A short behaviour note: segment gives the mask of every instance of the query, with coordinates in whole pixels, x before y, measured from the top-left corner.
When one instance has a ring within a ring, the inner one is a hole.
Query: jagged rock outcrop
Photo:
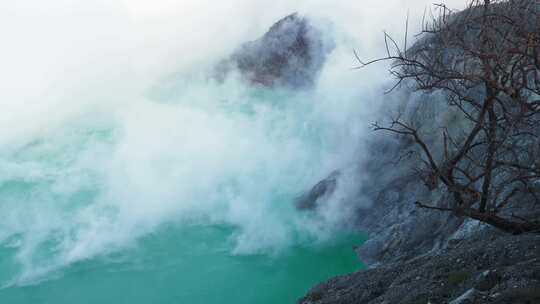
[[[316,80],[328,54],[334,46],[307,18],[296,13],[283,18],[273,25],[260,39],[246,43],[237,50],[228,58],[219,63],[216,69],[217,79],[223,79],[232,71],[238,71],[243,78],[252,83],[266,87],[284,86],[296,89],[311,87]]]
[[[337,169],[336,171],[332,172],[328,177],[319,182],[312,188],[308,191],[296,199],[295,204],[296,208],[300,210],[309,210],[314,209],[318,207],[318,201],[326,199],[333,194],[336,188],[337,184],[337,180],[341,174]]]

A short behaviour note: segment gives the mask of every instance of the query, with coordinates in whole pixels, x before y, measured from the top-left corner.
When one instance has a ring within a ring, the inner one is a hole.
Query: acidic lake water
[[[351,233],[346,224],[351,211],[346,203],[347,184],[339,180],[334,197],[315,210],[300,212],[292,205],[296,197],[344,163],[349,143],[348,130],[323,93],[301,93],[251,88],[237,82],[214,84],[203,81],[188,83],[174,80],[148,93],[145,98],[122,101],[106,100],[97,104],[91,103],[51,119],[52,112],[35,117],[15,138],[0,142],[0,303],[12,304],[35,303],[203,303],[293,303],[315,284],[332,276],[352,272],[362,267],[352,248],[362,242],[362,237]]]
[[[361,265],[352,251],[352,245],[359,242],[358,238],[345,238],[324,246],[297,246],[286,251],[277,256],[257,255],[229,255],[232,246],[227,240],[231,232],[230,228],[217,226],[194,226],[178,228],[169,227],[143,238],[138,247],[120,253],[75,264],[57,274],[50,280],[27,286],[10,287],[0,290],[0,299],[6,303],[182,303],[293,303],[313,285],[331,276],[358,270]],[[2,252],[2,264],[0,270],[4,277],[12,274],[12,265],[5,263],[10,254],[5,248]]]

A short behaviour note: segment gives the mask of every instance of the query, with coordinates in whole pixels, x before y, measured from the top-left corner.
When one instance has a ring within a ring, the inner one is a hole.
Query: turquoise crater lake
[[[232,245],[229,239],[233,229],[225,226],[194,226],[164,227],[142,239],[137,246],[114,254],[76,263],[56,273],[49,279],[31,285],[5,287],[0,290],[1,303],[56,303],[194,303],[293,303],[315,284],[332,276],[350,272],[363,267],[351,248],[363,239],[359,236],[344,236],[333,241],[322,244],[297,245],[273,255],[231,255]],[[5,247],[0,250],[0,272],[5,279],[15,267],[9,263],[10,249]]]
[[[352,272],[363,267],[352,247],[362,244],[363,236],[351,234],[354,210],[346,197],[355,184],[355,179],[338,182],[334,195],[312,211],[299,211],[294,206],[295,199],[337,168],[346,168],[355,149],[347,144],[354,133],[340,123],[323,104],[326,99],[323,93],[254,88],[239,82],[220,84],[204,81],[178,81],[157,89],[146,99],[81,110],[46,128],[33,130],[16,141],[0,144],[0,303],[16,304],[45,303],[57,304],[144,303],[233,303],[237,304],[294,303],[314,285],[333,276]]]

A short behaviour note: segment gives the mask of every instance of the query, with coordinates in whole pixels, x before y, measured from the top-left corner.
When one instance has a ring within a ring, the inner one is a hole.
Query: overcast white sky
[[[4,113],[0,119],[0,129],[9,128],[15,121],[22,122],[32,120],[51,107],[59,111],[48,111],[48,121],[80,108],[80,104],[93,103],[131,94],[138,95],[164,76],[181,71],[203,67],[223,56],[243,42],[258,37],[276,20],[294,11],[332,23],[338,36],[366,56],[378,54],[382,47],[381,30],[387,30],[399,36],[403,31],[406,14],[410,10],[412,30],[418,27],[424,8],[432,6],[431,0],[296,0],[230,0],[224,1],[204,0],[62,0],[0,0],[0,104]],[[456,8],[464,6],[464,0],[448,0],[447,5]]]
[[[27,68],[35,72],[43,69],[51,71],[64,66],[80,68],[80,61],[89,61],[93,64],[106,64],[124,62],[146,73],[160,71],[173,70],[197,61],[205,61],[210,56],[220,55],[229,51],[243,41],[257,37],[279,18],[296,11],[309,15],[329,20],[334,23],[337,29],[357,39],[359,43],[370,47],[379,43],[382,29],[397,33],[401,32],[406,14],[410,11],[412,29],[419,24],[419,19],[425,8],[430,6],[433,1],[425,0],[366,0],[362,1],[350,0],[270,0],[230,0],[226,1],[204,0],[95,0],[91,1],[77,0],[50,0],[46,1],[26,0],[9,1],[0,0],[0,36],[2,40],[2,67],[6,62],[11,66],[10,73]],[[451,7],[462,7],[464,0],[445,1]]]

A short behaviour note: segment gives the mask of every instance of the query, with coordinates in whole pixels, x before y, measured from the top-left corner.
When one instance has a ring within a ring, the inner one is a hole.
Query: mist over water
[[[274,254],[298,242],[328,238],[340,216],[328,217],[296,213],[292,203],[294,198],[338,165],[340,149],[339,138],[331,121],[326,120],[313,107],[314,94],[256,88],[251,88],[233,80],[221,85],[204,81],[199,84],[192,80],[188,87],[184,86],[171,97],[168,93],[176,88],[168,88],[163,92],[154,92],[156,99],[136,102],[116,113],[88,112],[67,120],[61,125],[16,148],[9,147],[2,151],[3,173],[0,211],[4,216],[1,239],[17,248],[16,260],[22,265],[18,283],[36,279],[48,272],[75,262],[136,245],[137,239],[168,223],[226,224],[237,228],[233,234],[233,254],[267,253]]]
[[[362,158],[362,140],[378,107],[379,89],[385,82],[384,69],[371,69],[359,74],[350,70],[354,65],[352,48],[367,56],[379,53],[378,34],[365,30],[375,28],[395,29],[398,35],[404,19],[403,9],[424,7],[424,1],[392,1],[362,6],[344,1],[301,1],[293,6],[287,1],[257,2],[237,0],[223,4],[207,1],[164,1],[158,4],[140,1],[51,1],[45,5],[24,0],[15,2],[0,1],[0,35],[4,41],[0,61],[0,108],[0,266],[0,297],[29,301],[28,294],[46,300],[48,291],[61,290],[78,283],[94,285],[110,269],[113,280],[142,284],[150,268],[174,269],[205,280],[197,264],[224,265],[217,273],[231,273],[243,278],[237,284],[246,284],[248,273],[237,270],[247,266],[252,275],[291,263],[290,280],[304,289],[322,278],[357,268],[353,254],[345,258],[342,250],[360,242],[338,240],[350,232],[352,207],[347,201],[361,179],[361,171],[353,165]],[[221,84],[208,77],[213,66],[243,42],[258,38],[272,23],[295,10],[310,17],[337,43],[313,90],[268,89],[249,85],[234,74]],[[327,204],[312,212],[296,212],[292,203],[295,198],[337,168],[350,168],[338,182],[337,191]],[[304,272],[311,261],[322,270],[312,274],[309,282],[293,274]],[[339,266],[333,261],[322,267],[322,258],[346,261]],[[168,279],[189,284],[190,278],[172,276]],[[207,298],[210,304],[220,298],[218,294]],[[275,275],[273,282],[284,280],[283,274]],[[195,283],[193,293],[202,300]]]

